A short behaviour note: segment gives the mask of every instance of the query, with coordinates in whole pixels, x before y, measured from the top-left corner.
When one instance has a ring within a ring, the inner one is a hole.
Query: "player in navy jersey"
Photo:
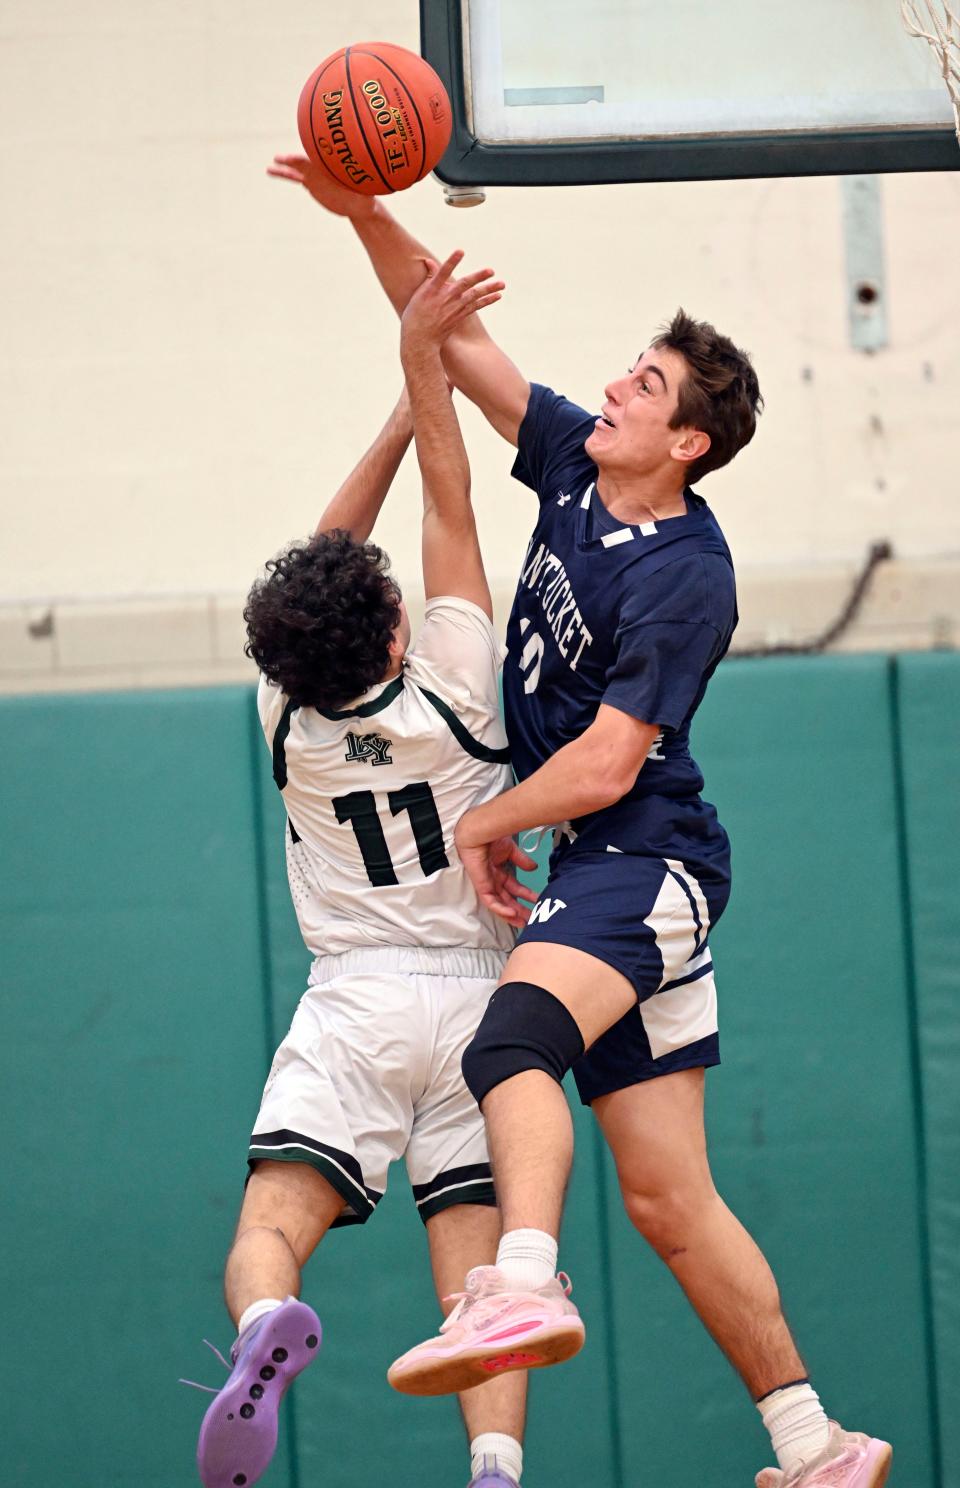
[[[555,823],[550,875],[464,1059],[464,1074],[484,1113],[504,1228],[496,1265],[452,1330],[409,1351],[390,1370],[396,1386],[434,1394],[462,1387],[480,1368],[505,1369],[558,1362],[579,1345],[535,1299],[555,1270],[559,1225],[572,1154],[572,1123],[559,1080],[572,1067],[583,1100],[591,1105],[613,1154],[628,1215],[672,1272],[757,1401],[780,1465],[761,1474],[760,1488],[879,1488],[890,1466],[890,1446],[828,1422],[783,1317],[775,1279],[756,1245],[716,1192],[708,1165],[703,1120],[704,1069],[719,1059],[710,935],[729,894],[729,847],[688,747],[690,723],[737,624],[731,556],[715,518],[691,484],[729,462],[752,437],[761,400],[751,360],[724,335],[680,312],[626,371],[606,384],[599,418],[525,378],[472,316],[444,345],[446,372],[518,451],[513,473],[536,492],[540,505],[509,622],[503,693],[517,786],[464,814],[456,833],[458,851],[488,909],[507,915],[493,881],[488,848],[503,835]],[[327,209],[349,217],[391,302],[400,314],[421,280],[426,252],[375,199],[361,199],[333,187],[301,157],[277,157],[272,173],[303,184]]]

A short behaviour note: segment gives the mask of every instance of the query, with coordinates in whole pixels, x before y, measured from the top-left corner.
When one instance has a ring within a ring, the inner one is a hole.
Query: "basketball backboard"
[[[897,0],[592,0],[421,0],[422,48],[450,91],[455,121],[451,143],[436,172],[450,186],[583,184],[604,182],[957,169],[960,157],[950,100],[931,48],[905,31]]]

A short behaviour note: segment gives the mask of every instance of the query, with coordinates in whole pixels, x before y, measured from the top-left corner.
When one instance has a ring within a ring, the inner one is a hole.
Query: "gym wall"
[[[188,1488],[204,1397],[177,1384],[178,1375],[218,1385],[223,1370],[200,1340],[231,1341],[219,1283],[244,1180],[246,1140],[270,1056],[303,989],[308,962],[294,922],[283,868],[282,815],[249,687],[2,699],[5,1024],[3,1075],[9,1148],[5,1200],[4,1482],[15,1488]],[[939,654],[726,662],[701,709],[694,746],[734,845],[734,896],[715,937],[724,1064],[708,1078],[709,1126],[717,1185],[768,1254],[824,1404],[846,1423],[893,1439],[900,1478],[918,1488],[959,1488],[960,1425],[952,1404],[960,1387],[958,1220],[960,1216],[960,1006],[955,939],[960,824],[952,785],[960,710],[960,657]],[[676,1479],[739,1488],[770,1456],[757,1412],[661,1265],[629,1226],[589,1114],[577,1108],[577,1159],[560,1255],[588,1324],[588,1345],[573,1363],[533,1378],[526,1485],[586,1481],[608,1488]],[[400,1398],[384,1383],[386,1365],[437,1321],[424,1239],[400,1168],[370,1224],[331,1234],[309,1267],[304,1292],[325,1321],[322,1356],[288,1396],[281,1449],[266,1481],[278,1488],[355,1488],[389,1479],[398,1488],[466,1481],[465,1450],[453,1402]]]
[[[415,0],[356,0],[347,8],[308,0],[154,5],[88,0],[81,25],[75,0],[7,1],[0,47],[4,76],[0,190],[9,207],[0,244],[0,267],[17,290],[5,302],[0,470],[7,536],[0,559],[0,691],[244,679],[239,601],[261,564],[285,542],[312,529],[328,497],[373,437],[400,388],[397,325],[349,228],[315,207],[303,191],[265,175],[273,153],[298,150],[295,115],[300,86],[323,56],[358,36],[419,45]],[[850,644],[880,650],[950,644],[960,635],[960,504],[948,494],[960,400],[960,280],[949,268],[960,232],[960,173],[884,177],[881,182],[889,347],[871,357],[849,345],[841,183],[836,178],[492,191],[481,209],[452,212],[431,180],[394,203],[403,224],[438,252],[462,246],[471,265],[492,264],[509,286],[488,325],[525,374],[593,407],[676,306],[714,322],[754,355],[767,406],[755,442],[703,485],[737,557],[742,617],[738,645],[806,639],[834,619],[870,542],[888,538],[896,551]],[[507,603],[528,532],[507,449],[468,405],[463,408],[474,495],[493,591]],[[408,460],[377,531],[411,594],[419,585],[419,479]]]

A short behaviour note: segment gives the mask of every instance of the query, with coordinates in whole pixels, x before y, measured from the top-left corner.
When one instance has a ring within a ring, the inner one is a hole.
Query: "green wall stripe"
[[[267,894],[268,873],[264,826],[263,757],[265,753],[264,737],[257,707],[256,691],[251,690],[248,708],[248,729],[255,865],[257,912],[260,931],[259,942],[260,976],[262,988],[262,1022],[264,1051],[264,1076],[270,1066],[274,1051],[274,998],[272,940]],[[285,1410],[281,1413],[280,1430],[281,1439],[286,1438],[289,1473],[288,1488],[301,1488],[298,1447],[296,1390],[289,1390],[285,1399]]]
[[[905,991],[909,1016],[910,1066],[914,1097],[913,1112],[917,1173],[918,1204],[917,1224],[922,1263],[922,1290],[932,1475],[936,1488],[943,1488],[942,1437],[932,1269],[929,1184],[926,1144],[926,1111],[922,1054],[920,1044],[920,1013],[917,984],[914,910],[909,848],[909,817],[905,786],[904,745],[899,663],[897,657],[890,657],[888,665],[898,869],[899,873]]]
[[[616,1388],[617,1370],[617,1330],[611,1255],[609,1212],[610,1162],[606,1143],[599,1125],[595,1121],[593,1131],[597,1183],[596,1201],[600,1244],[598,1262],[602,1277],[607,1372],[611,1387],[608,1392],[608,1406],[613,1488],[625,1488],[622,1428],[620,1405],[620,1391]]]

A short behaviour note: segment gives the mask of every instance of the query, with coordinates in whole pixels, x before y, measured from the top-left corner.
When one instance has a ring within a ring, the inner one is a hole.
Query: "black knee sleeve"
[[[559,999],[542,987],[526,982],[510,982],[499,987],[492,996],[475,1035],[462,1057],[462,1070],[466,1084],[479,1104],[492,1088],[519,1073],[533,1069],[544,1071],[558,1082],[584,1050],[584,1043],[574,1018]]]

